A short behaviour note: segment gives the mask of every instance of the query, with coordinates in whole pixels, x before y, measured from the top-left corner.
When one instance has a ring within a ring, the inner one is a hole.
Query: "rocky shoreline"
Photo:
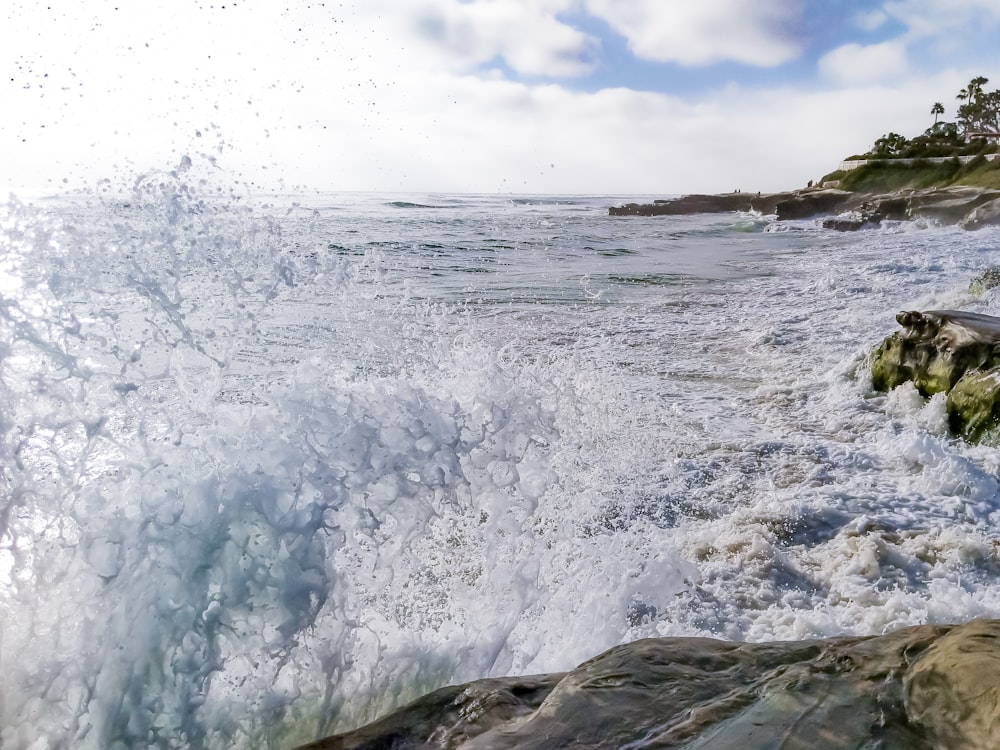
[[[884,194],[863,194],[832,188],[812,188],[776,193],[734,193],[714,195],[690,195],[643,204],[633,203],[608,208],[610,216],[653,216],[752,211],[767,215],[775,215],[778,221],[826,217],[824,227],[845,232],[875,226],[886,220],[903,221],[923,218],[945,224],[956,224],[966,229],[972,230],[991,225],[1000,225],[1000,191],[975,187],[957,186],[944,188],[910,189]]]
[[[366,726],[303,746],[298,750],[491,750],[585,748],[592,750],[674,748],[689,750],[735,750],[877,748],[881,750],[988,750],[1000,744],[1000,620],[978,620],[956,625],[922,625],[883,635],[753,644],[694,637],[644,639],[613,648],[566,673],[486,679],[439,689]],[[896,317],[902,329],[886,338],[871,354],[872,389],[885,392],[908,382],[925,398],[944,393],[950,431],[968,441],[995,444],[1000,438],[1000,318],[957,310],[903,311]],[[989,270],[972,285],[987,288],[1000,284],[1000,272]]]
[[[365,727],[304,746],[299,750],[452,749],[475,750],[587,748],[591,750],[673,748],[725,750],[881,748],[885,750],[993,749],[1000,734],[1000,620],[980,620],[960,625],[927,625],[908,628],[887,635],[759,644],[735,643],[704,638],[649,638],[613,648],[567,673],[519,678],[487,679],[438,690]]]
[[[693,637],[644,639],[615,647],[565,673],[480,680],[435,691],[366,726],[302,746],[298,750],[556,750],[560,748],[734,750],[877,748],[881,750],[985,750],[1000,747],[1000,620],[976,620],[959,625],[921,625],[882,635],[752,644]],[[888,336],[871,354],[872,390],[887,392],[908,382],[925,399],[943,393],[949,429],[957,437],[990,445],[1000,444],[1000,318],[957,310],[903,311],[896,317],[902,329]],[[787,218],[849,206],[841,191],[820,190],[802,194],[697,196],[652,205],[663,214],[769,209]],[[1000,200],[989,191],[951,189],[869,197],[854,209],[885,217],[963,217],[963,221]],[[982,290],[1000,285],[1000,269],[987,269],[969,288]]]

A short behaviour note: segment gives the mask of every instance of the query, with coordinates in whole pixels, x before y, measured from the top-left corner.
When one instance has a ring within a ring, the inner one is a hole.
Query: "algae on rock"
[[[889,336],[875,351],[872,363],[872,384],[877,391],[888,391],[906,382],[912,382],[924,398],[939,393],[947,393],[947,412],[951,431],[971,441],[979,441],[996,431],[1000,421],[1000,318],[955,310],[937,310],[924,312],[911,311],[898,313],[897,320],[904,329]]]

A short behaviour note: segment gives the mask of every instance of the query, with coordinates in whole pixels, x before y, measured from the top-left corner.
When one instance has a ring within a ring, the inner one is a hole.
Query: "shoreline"
[[[917,219],[927,219],[943,224],[954,224],[970,230],[1000,224],[1000,190],[973,186],[934,187],[922,189],[906,188],[885,193],[860,193],[831,187],[811,187],[775,193],[731,193],[710,195],[695,194],[643,204],[633,203],[609,207],[609,216],[659,216],[750,211],[776,216],[777,221],[795,220],[825,217],[824,227],[841,231],[850,231],[879,225],[883,220],[906,221]]]

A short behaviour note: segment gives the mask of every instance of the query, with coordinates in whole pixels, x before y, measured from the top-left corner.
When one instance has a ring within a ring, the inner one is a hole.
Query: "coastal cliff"
[[[910,220],[922,218],[944,224],[956,224],[970,230],[1000,223],[1000,190],[970,186],[953,186],[922,189],[906,189],[885,193],[860,193],[832,188],[814,188],[766,194],[735,193],[715,195],[692,195],[645,204],[630,203],[608,209],[611,216],[651,216],[754,211],[768,215],[773,213],[778,221],[828,217],[824,224],[829,229],[850,230],[877,225],[884,220]]]
[[[981,620],[955,626],[926,624],[881,636],[753,644],[698,638],[663,638],[642,640],[613,648],[565,674],[483,680],[438,690],[365,727],[303,746],[300,750],[450,749],[475,750],[586,748],[593,750],[671,748],[726,750],[881,748],[885,750],[984,750],[995,747],[1000,730],[1000,620]]]
[[[642,216],[665,215],[679,215],[705,213],[720,213],[736,211],[757,211],[764,214],[774,214],[778,202],[792,198],[797,194],[794,190],[785,192],[765,194],[757,193],[733,193],[713,195],[695,194],[682,196],[674,199],[656,200],[649,204],[641,204],[631,203],[609,209],[609,214],[615,216],[637,215]]]

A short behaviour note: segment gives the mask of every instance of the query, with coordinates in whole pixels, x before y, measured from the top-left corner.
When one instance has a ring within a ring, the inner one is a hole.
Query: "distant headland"
[[[750,211],[776,215],[778,221],[826,216],[824,227],[841,230],[852,230],[879,225],[883,220],[927,219],[971,229],[1000,224],[1000,90],[986,91],[987,77],[977,76],[955,96],[959,103],[954,121],[939,120],[945,112],[942,102],[935,102],[929,110],[935,121],[924,133],[911,139],[893,132],[881,136],[866,153],[849,156],[832,172],[800,189],[768,194],[741,192],[713,195],[691,195],[644,204],[631,203],[608,209],[611,216],[647,216]]]

